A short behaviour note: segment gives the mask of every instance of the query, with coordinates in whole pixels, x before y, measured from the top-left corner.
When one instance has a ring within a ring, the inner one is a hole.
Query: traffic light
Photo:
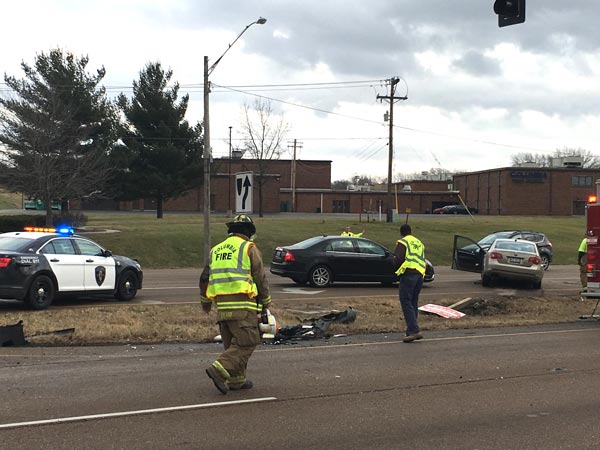
[[[495,13],[498,15],[498,26],[501,27],[525,22],[525,0],[495,0],[493,8]]]

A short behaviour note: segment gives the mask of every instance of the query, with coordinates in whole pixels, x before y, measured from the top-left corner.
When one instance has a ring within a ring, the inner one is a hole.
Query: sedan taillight
[[[283,261],[286,262],[295,261],[295,257],[294,256],[290,251],[286,251],[285,255],[284,256]]]
[[[528,257],[528,262],[532,263],[537,265],[541,263],[541,261],[539,257],[537,256],[533,256],[529,258]]]
[[[493,251],[493,252],[490,253],[490,259],[502,259],[503,257],[503,255],[501,253]]]
[[[12,258],[5,257],[1,257],[0,260],[0,268],[5,268],[9,265]]]

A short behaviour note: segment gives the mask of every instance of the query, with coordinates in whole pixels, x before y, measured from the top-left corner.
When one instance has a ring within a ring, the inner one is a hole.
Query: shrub
[[[5,232],[18,231],[22,230],[27,226],[32,226],[43,227],[45,224],[45,216],[41,215],[0,215],[0,232]]]

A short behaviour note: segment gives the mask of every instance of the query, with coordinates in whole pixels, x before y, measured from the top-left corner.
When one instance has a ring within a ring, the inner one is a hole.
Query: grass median
[[[52,308],[42,311],[16,311],[4,312],[0,319],[0,325],[8,325],[23,320],[25,337],[34,345],[57,345],[66,346],[124,344],[146,344],[186,342],[212,342],[218,331],[214,312],[207,316],[202,311],[199,303],[185,304],[135,305],[114,305],[66,308]],[[581,315],[590,314],[596,301],[581,301],[579,296],[533,297],[491,294],[489,296],[474,298],[456,309],[467,314],[462,319],[447,319],[432,314],[420,313],[419,322],[423,331],[559,323],[578,321]],[[392,295],[388,298],[367,299],[363,298],[350,298],[325,305],[312,305],[304,310],[297,308],[293,310],[274,306],[272,310],[280,326],[303,324],[310,324],[311,320],[333,310],[342,311],[351,306],[357,313],[356,321],[350,324],[332,324],[327,333],[334,334],[354,334],[400,332],[405,328],[397,296]],[[441,305],[448,306],[461,299],[448,298],[435,302]],[[53,333],[73,328],[71,333]]]

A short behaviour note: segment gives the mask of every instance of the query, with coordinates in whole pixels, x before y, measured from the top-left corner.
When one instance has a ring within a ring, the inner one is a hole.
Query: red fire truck
[[[590,195],[588,198],[586,214],[587,257],[587,264],[586,268],[587,276],[587,291],[582,293],[582,297],[587,298],[600,299],[600,208],[597,195]]]

